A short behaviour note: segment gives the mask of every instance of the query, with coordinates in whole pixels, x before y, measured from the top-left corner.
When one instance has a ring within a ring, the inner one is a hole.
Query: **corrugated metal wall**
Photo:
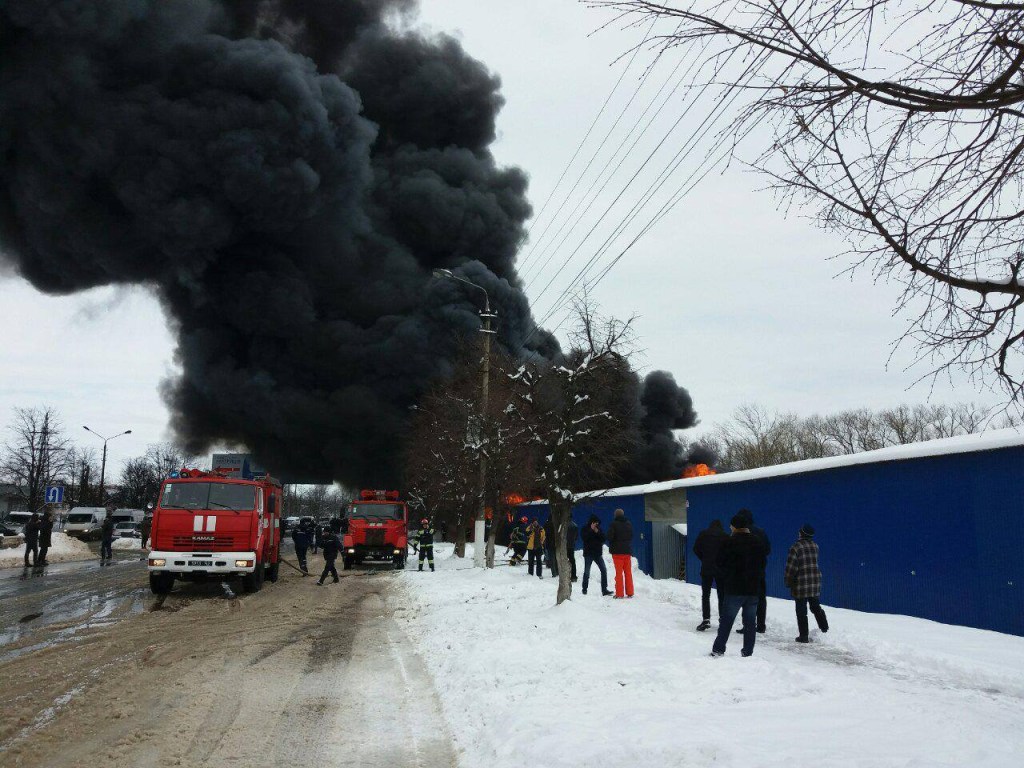
[[[777,597],[790,597],[782,581],[785,556],[805,521],[816,526],[823,576],[822,603],[865,611],[903,614],[1024,636],[1024,447],[1002,449],[847,467],[745,482],[688,487],[687,492],[689,542],[716,517],[728,528],[729,518],[742,507],[750,508],[771,539],[772,549],[768,565],[768,593]],[[699,562],[694,556],[687,561],[687,581],[699,583]]]
[[[644,499],[642,495],[605,497],[579,501],[573,508],[573,519],[580,528],[586,524],[592,514],[596,514],[601,522],[602,529],[606,531],[613,517],[615,508],[622,508],[633,527],[634,534],[633,547],[633,556],[637,559],[640,570],[649,575],[653,575],[653,557],[651,524],[645,521]],[[549,507],[545,504],[538,504],[523,507],[525,514],[531,517],[536,516],[543,523],[549,516]],[[577,549],[581,549],[581,542],[577,540]],[[582,561],[578,565],[582,567]]]

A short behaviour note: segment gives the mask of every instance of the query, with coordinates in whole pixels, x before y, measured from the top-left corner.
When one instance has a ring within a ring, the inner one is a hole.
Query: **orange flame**
[[[684,479],[697,477],[708,476],[717,474],[717,472],[706,464],[702,463],[697,464],[689,464],[684,470],[681,477]]]

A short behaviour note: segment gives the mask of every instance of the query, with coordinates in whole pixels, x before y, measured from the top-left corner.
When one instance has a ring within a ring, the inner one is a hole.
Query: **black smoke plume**
[[[431,379],[450,373],[459,331],[471,335],[478,326],[476,298],[459,284],[431,279],[433,268],[446,267],[486,287],[501,321],[498,340],[507,348],[545,357],[558,354],[554,337],[536,329],[514,263],[530,211],[523,172],[498,166],[489,150],[502,101],[499,80],[448,36],[423,36],[401,21],[414,0],[8,0],[0,5],[0,244],[3,258],[42,292],[61,294],[109,284],[144,284],[159,298],[175,330],[180,374],[163,387],[177,433],[196,453],[221,440],[249,446],[263,462],[286,476],[378,484],[394,481],[408,409]],[[645,463],[660,470],[666,430],[681,422],[661,401],[674,395],[648,392]]]

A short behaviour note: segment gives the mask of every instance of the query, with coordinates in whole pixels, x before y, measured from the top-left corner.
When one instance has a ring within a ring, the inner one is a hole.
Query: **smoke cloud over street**
[[[411,405],[434,378],[450,373],[459,339],[479,328],[478,297],[457,282],[432,280],[431,271],[441,266],[484,286],[500,319],[498,340],[507,349],[548,359],[559,352],[555,339],[536,327],[514,263],[531,211],[524,172],[499,166],[489,150],[502,101],[499,79],[450,37],[422,34],[410,25],[413,0],[186,0],[8,0],[0,9],[0,258],[41,291],[60,295],[106,285],[144,285],[158,297],[176,334],[179,373],[163,385],[175,432],[193,452],[220,441],[245,445],[267,466],[286,476],[384,484],[397,478],[401,434]],[[670,431],[696,423],[690,396],[666,373],[649,374],[643,392],[641,474],[674,472],[679,450]]]

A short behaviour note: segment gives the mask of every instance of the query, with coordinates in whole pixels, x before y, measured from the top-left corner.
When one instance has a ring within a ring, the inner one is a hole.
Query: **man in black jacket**
[[[762,571],[760,587],[758,593],[758,602],[756,614],[756,631],[762,634],[766,632],[766,610],[767,606],[766,595],[766,584],[765,567]],[[765,531],[754,524],[753,513],[747,509],[741,509],[738,514],[745,519],[750,533],[759,539],[763,546],[766,558],[770,554],[771,548],[770,541]]]
[[[53,519],[52,515],[50,511],[45,511],[39,523],[39,553],[34,564],[42,566],[48,565],[46,557],[52,541]]]
[[[615,598],[620,599],[624,597],[632,598],[634,594],[632,575],[631,550],[631,545],[633,534],[631,523],[625,516],[624,512],[621,508],[615,510],[613,520],[608,530],[607,538],[615,569]]]
[[[727,642],[737,615],[742,611],[744,636],[742,653],[744,657],[752,655],[756,638],[755,621],[759,592],[766,564],[766,554],[763,542],[749,531],[747,519],[739,513],[731,519],[732,535],[721,545],[716,562],[720,583],[724,589],[723,612],[711,656],[724,656]]]
[[[559,573],[555,549],[555,525],[553,519],[553,515],[549,514],[547,521],[544,524],[544,543],[545,559],[550,572],[553,577],[558,577]]]
[[[328,574],[332,574],[334,583],[339,583],[339,576],[335,564],[338,555],[342,548],[342,543],[338,536],[327,528],[325,528],[326,534],[322,536],[320,543],[323,553],[325,565],[317,585],[323,585]]]
[[[106,515],[101,525],[101,544],[100,548],[101,560],[101,566],[105,562],[109,564],[112,563],[112,544],[114,536],[114,526],[113,515],[116,510],[116,506],[111,502],[106,505]]]
[[[719,622],[721,622],[722,610],[723,591],[717,577],[717,558],[719,550],[722,544],[728,537],[723,528],[720,521],[716,519],[712,521],[708,528],[699,534],[692,550],[701,562],[702,602],[702,621],[696,630],[704,631],[710,628],[710,594],[713,583],[716,588]]]
[[[584,569],[582,593],[586,594],[588,589],[591,565],[596,564],[600,572],[602,596],[607,596],[613,594],[608,589],[608,579],[606,567],[603,558],[603,552],[605,537],[604,533],[601,529],[599,519],[596,515],[591,515],[586,526],[581,531],[584,561]]]
[[[23,531],[23,536],[25,545],[24,564],[26,568],[32,565],[39,565],[38,543],[39,539],[39,518],[37,513],[33,512],[29,520],[24,526]],[[29,556],[31,553],[32,559],[31,564]]]

